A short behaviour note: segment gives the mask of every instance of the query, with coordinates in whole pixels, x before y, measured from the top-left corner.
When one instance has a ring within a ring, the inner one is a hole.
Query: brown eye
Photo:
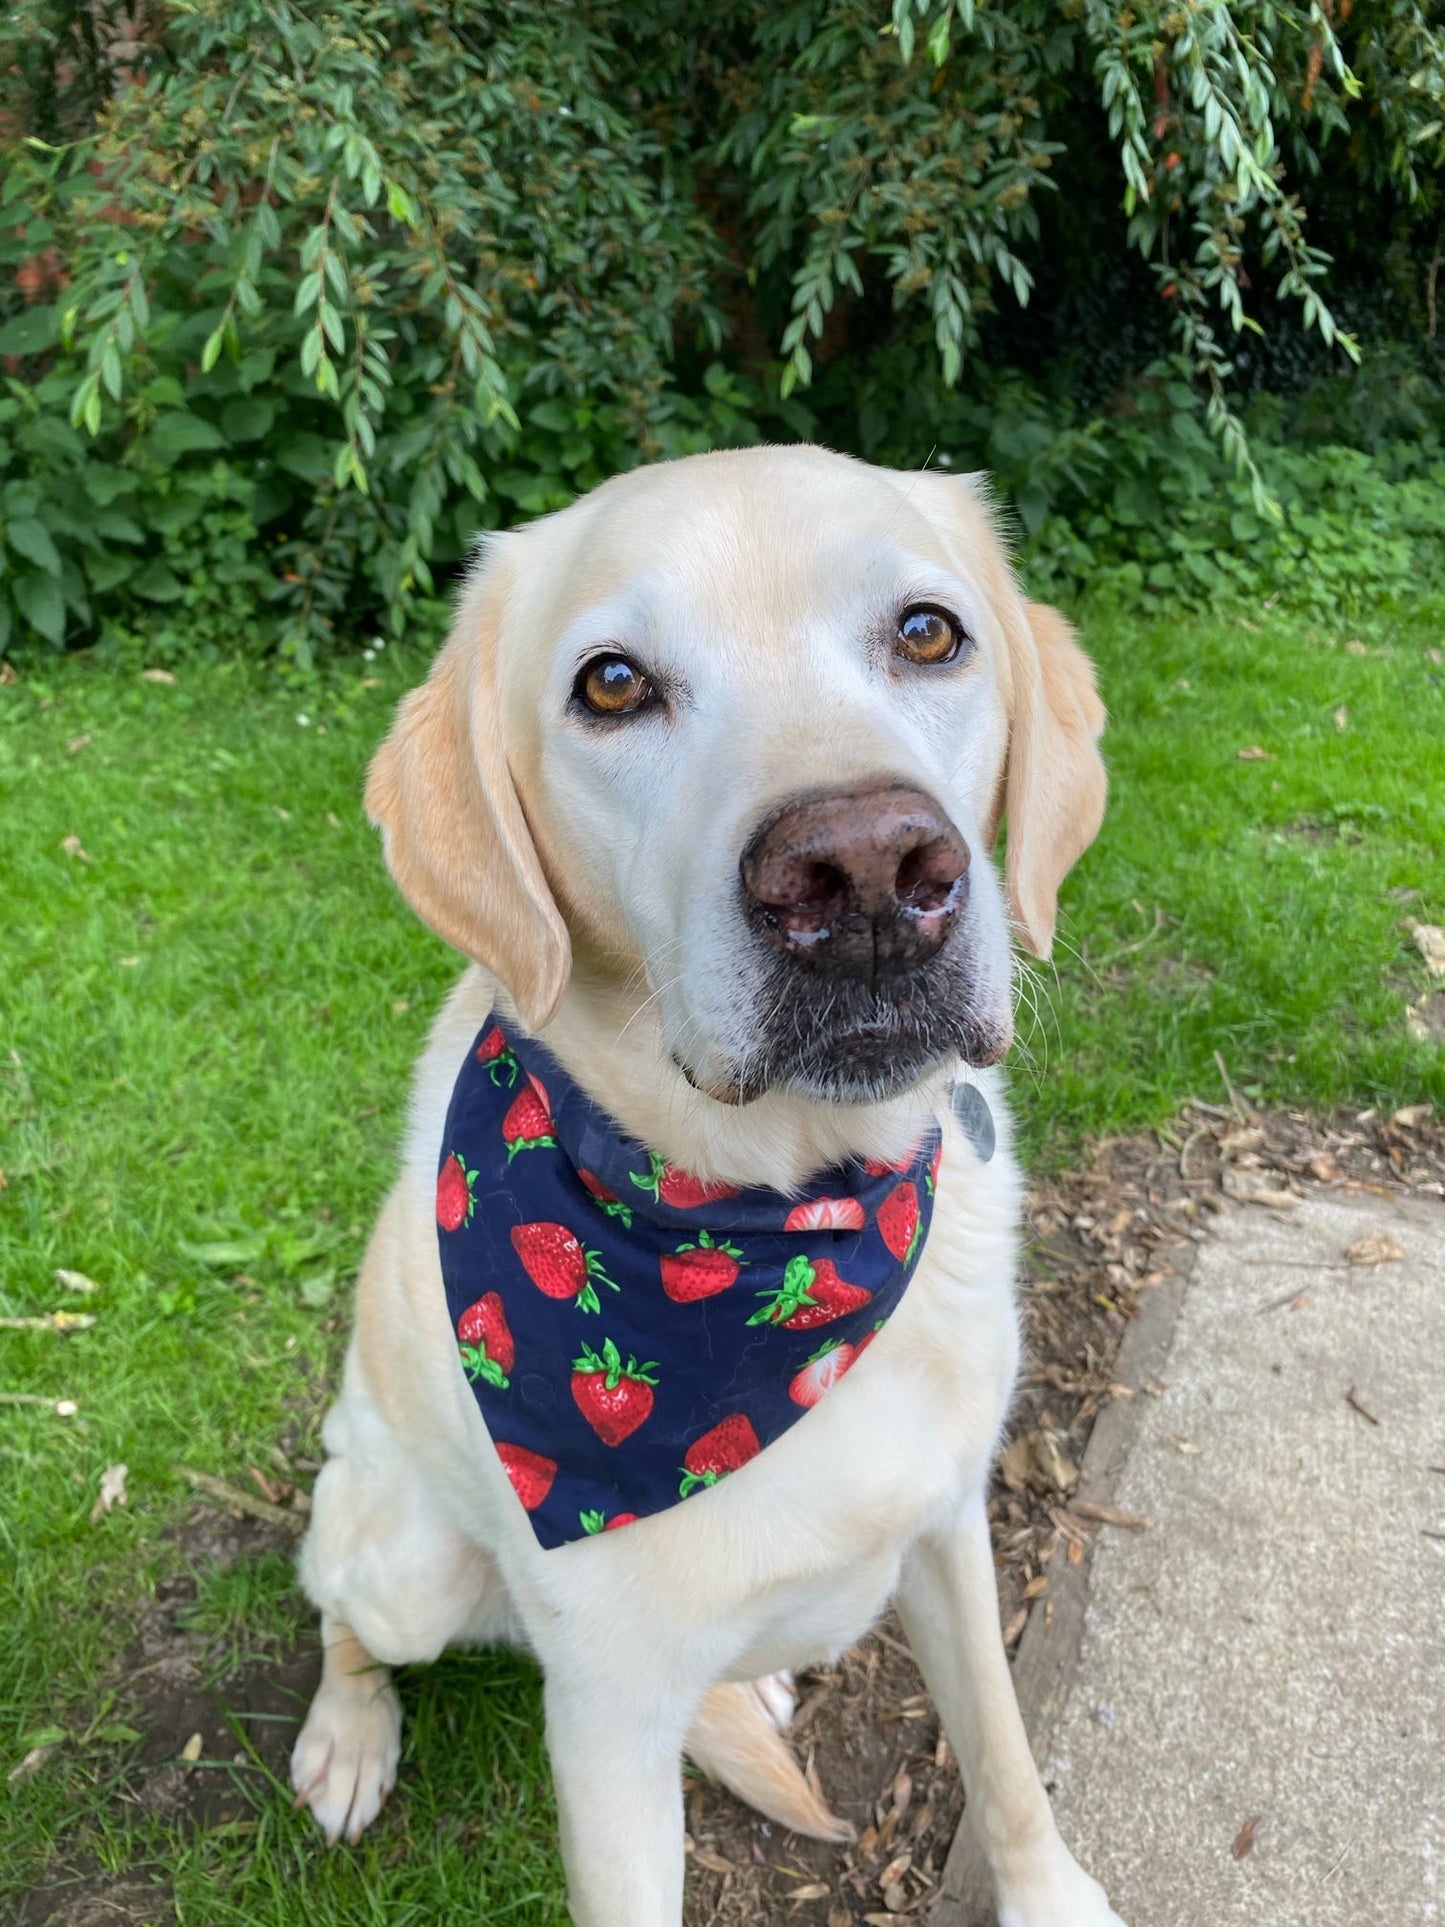
[[[927,606],[916,606],[906,610],[899,619],[896,642],[897,651],[911,662],[931,667],[947,663],[957,658],[964,644],[964,635],[956,621],[942,610]]]
[[[619,716],[637,712],[655,700],[656,693],[650,681],[633,663],[620,656],[599,656],[584,667],[575,686],[575,693],[588,710],[599,716]]]

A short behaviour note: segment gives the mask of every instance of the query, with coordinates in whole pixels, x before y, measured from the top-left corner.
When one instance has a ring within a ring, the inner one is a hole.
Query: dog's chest
[[[833,1658],[875,1620],[896,1588],[901,1562],[918,1533],[947,1517],[985,1478],[1014,1377],[1017,1333],[1010,1296],[1001,1290],[952,1318],[947,1307],[897,1334],[902,1342],[879,1355],[876,1375],[859,1373],[851,1406],[840,1398],[813,1434],[799,1464],[777,1469],[766,1537],[779,1562],[775,1577],[761,1581],[743,1616],[754,1629],[736,1668],[738,1677]],[[787,1570],[800,1550],[812,1570]]]
[[[681,1506],[670,1518],[666,1559],[701,1582],[689,1592],[744,1630],[745,1642],[733,1669],[741,1676],[828,1657],[856,1639],[888,1602],[908,1547],[924,1528],[944,1521],[986,1478],[1014,1381],[1019,1352],[1008,1213],[987,1226],[941,1223],[927,1266],[886,1332],[806,1421],[697,1506]]]

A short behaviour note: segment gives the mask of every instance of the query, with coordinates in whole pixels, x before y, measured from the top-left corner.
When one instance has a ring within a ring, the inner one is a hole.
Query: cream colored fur
[[[777,1087],[746,1106],[720,1101],[749,1049],[756,982],[734,906],[738,852],[749,828],[782,798],[817,785],[900,777],[934,793],[970,843],[979,999],[1009,1000],[1009,930],[1046,955],[1060,878],[1097,829],[1105,793],[1092,674],[1061,618],[1021,602],[976,485],[943,477],[893,475],[811,449],[695,458],[618,479],[558,516],[496,544],[461,600],[453,636],[376,759],[367,794],[398,883],[419,913],[475,959],[442,1010],[416,1072],[403,1166],[378,1222],[359,1280],[356,1325],[300,1569],[323,1618],[326,1670],[293,1760],[293,1781],[329,1836],[357,1836],[394,1781],[400,1717],[386,1669],[470,1640],[524,1643],[541,1661],[571,1909],[578,1927],[679,1927],[683,1881],[682,1750],[784,1823],[825,1835],[840,1830],[786,1751],[787,1671],[838,1654],[895,1599],[961,1763],[971,1812],[996,1872],[1002,1927],[1120,1927],[1105,1898],[1059,1840],[1015,1705],[1000,1636],[983,1493],[1018,1365],[1014,1275],[1020,1192],[1000,1071],[973,1070],[1000,1125],[997,1155],[981,1165],[947,1111],[953,1061],[885,1101],[852,1106]],[[443,1120],[460,1061],[494,1001],[520,1016],[626,1131],[699,1174],[789,1189],[845,1155],[897,1155],[931,1114],[945,1120],[945,1150],[932,1231],[908,1295],[874,1344],[822,1403],[755,1460],[704,1493],[618,1532],[543,1553],[509,1485],[460,1368],[441,1287],[433,1207]],[[661,662],[680,694],[671,720],[598,733],[569,717],[566,698],[582,660],[605,645]],[[870,639],[903,602],[948,598],[976,640],[974,660],[945,679],[900,675]],[[1009,820],[1008,902],[984,859],[1003,809]]]

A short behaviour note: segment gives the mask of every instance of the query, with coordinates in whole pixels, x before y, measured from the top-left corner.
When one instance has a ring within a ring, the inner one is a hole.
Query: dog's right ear
[[[424,684],[402,700],[390,733],[371,762],[364,795],[367,814],[382,833],[385,859],[398,888],[421,919],[455,948],[484,966],[506,987],[524,1024],[535,1033],[553,1017],[567,986],[572,961],[568,933],[548,887],[507,761],[497,698],[497,637],[511,566],[504,543],[471,579],[461,599],[451,633]]]

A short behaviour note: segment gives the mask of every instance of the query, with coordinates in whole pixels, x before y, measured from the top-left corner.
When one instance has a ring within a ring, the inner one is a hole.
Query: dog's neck
[[[691,1087],[666,1050],[655,1006],[638,991],[579,974],[573,980],[556,1016],[540,1036],[573,1080],[630,1135],[679,1166],[709,1180],[790,1190],[851,1156],[892,1160],[910,1150],[929,1121],[947,1108],[947,1088],[954,1066],[943,1066],[925,1082],[898,1097],[874,1104],[830,1104],[785,1090],[773,1091],[741,1107],[722,1103]]]

